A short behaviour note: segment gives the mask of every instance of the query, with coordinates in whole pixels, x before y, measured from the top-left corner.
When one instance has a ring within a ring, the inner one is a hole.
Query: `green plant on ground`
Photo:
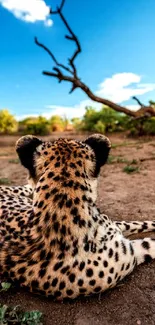
[[[107,162],[109,164],[111,164],[115,162],[115,156],[109,155]]]
[[[130,162],[129,160],[123,157],[117,156],[115,156],[109,155],[107,163],[110,164],[116,163],[120,163],[133,164],[133,161]]]
[[[9,163],[18,164],[19,163],[19,159],[11,159],[10,158]]]
[[[123,172],[126,172],[128,174],[132,174],[130,173],[137,172],[138,174],[139,170],[139,167],[138,166],[128,165],[123,168]]]
[[[10,307],[6,306],[8,305],[0,305],[0,324],[3,325],[12,325],[10,324],[17,325],[42,325],[42,314],[41,312],[37,310],[35,311],[30,311],[24,312],[18,307],[20,306]]]
[[[7,178],[0,178],[0,185],[9,185],[10,184],[10,180]]]
[[[0,292],[6,291],[9,290],[10,286],[11,288],[11,283],[7,282],[1,282],[0,285]]]
[[[138,163],[136,159],[133,159],[130,163],[131,165],[136,164]]]
[[[129,163],[129,161],[125,158],[121,157],[117,156],[119,157],[116,157],[116,162],[119,163]]]

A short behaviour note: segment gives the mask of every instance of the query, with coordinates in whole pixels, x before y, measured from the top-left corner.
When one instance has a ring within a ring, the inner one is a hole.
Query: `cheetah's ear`
[[[100,170],[100,167],[104,165],[106,162],[108,158],[109,152],[111,148],[111,144],[109,139],[105,136],[101,134],[94,134],[90,136],[85,140],[85,143],[91,147],[95,153],[96,159],[96,167],[95,176],[97,176]]]
[[[33,159],[33,156],[36,149],[41,143],[42,145],[42,140],[38,139],[38,138],[31,135],[27,135],[20,138],[16,143],[16,151],[23,166],[27,168],[29,171],[31,176],[34,177],[35,175],[35,171]]]

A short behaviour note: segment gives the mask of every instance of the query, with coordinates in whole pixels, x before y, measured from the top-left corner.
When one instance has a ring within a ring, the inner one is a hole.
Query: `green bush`
[[[129,130],[129,134],[134,136],[147,135],[155,135],[155,117],[152,117],[148,118],[144,118],[136,120],[129,120],[127,124],[127,129]]]
[[[148,119],[147,119],[144,124],[144,133],[150,135],[155,135],[155,117],[153,117]]]
[[[106,127],[104,123],[100,120],[98,120],[96,124],[94,126],[94,131],[98,132],[99,133],[104,133],[106,129]]]
[[[97,112],[94,108],[90,107],[86,107],[85,109],[86,109],[85,115],[83,117],[81,121],[81,130],[88,131],[94,131],[94,125],[98,122],[99,118],[99,112]]]
[[[106,132],[113,132],[124,131],[126,128],[126,126],[128,118],[124,114],[117,112],[112,109],[108,107],[104,106],[100,111],[98,111],[91,107],[86,107],[86,111],[84,116],[81,122],[81,127],[83,130],[90,131],[94,131],[103,133]]]
[[[17,132],[18,128],[18,124],[13,115],[10,114],[8,110],[4,109],[5,110],[0,110],[0,133],[3,134],[9,134]]]
[[[44,116],[33,117],[29,117],[17,123],[14,117],[10,114],[8,110],[0,110],[0,134],[9,134],[17,132],[21,134],[46,135],[48,135],[55,131],[75,130],[80,131],[96,132],[103,133],[127,131],[129,135],[137,136],[144,135],[155,135],[155,117],[135,119],[122,113],[116,111],[108,107],[104,106],[99,110],[94,109],[96,108],[90,107],[86,107],[84,116],[81,119],[76,117],[71,120],[72,124],[69,121],[65,116],[63,117],[56,115],[52,116],[48,121]],[[152,101],[150,101],[150,105],[155,108],[155,103]]]
[[[86,111],[84,117],[83,115],[83,119],[76,124],[76,130],[78,124],[78,129],[80,129],[86,131],[105,133],[108,132],[115,132],[128,131],[130,136],[131,135],[135,136],[146,135],[155,135],[155,117],[136,119],[134,119],[122,113],[117,112],[114,110],[108,107],[104,107],[99,111],[91,107],[86,107]]]
[[[37,117],[31,118],[33,117],[27,118],[19,123],[19,131],[24,134],[42,135],[48,135],[50,132],[50,125],[47,119],[41,116]]]

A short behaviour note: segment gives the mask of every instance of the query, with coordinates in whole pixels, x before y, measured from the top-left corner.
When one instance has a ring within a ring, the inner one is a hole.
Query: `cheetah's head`
[[[69,184],[76,188],[79,184],[88,185],[96,189],[96,180],[101,167],[106,163],[111,145],[109,139],[103,135],[95,134],[90,136],[83,142],[67,139],[59,139],[55,141],[47,142],[30,135],[21,137],[16,144],[16,150],[19,156],[22,165],[28,169],[30,176],[38,187],[38,182],[47,183],[57,181],[57,187],[64,186],[70,182]]]

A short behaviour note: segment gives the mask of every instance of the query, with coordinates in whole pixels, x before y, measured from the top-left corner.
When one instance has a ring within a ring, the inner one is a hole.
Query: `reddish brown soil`
[[[39,297],[18,289],[13,289],[6,293],[0,295],[0,303],[5,304],[17,305],[20,304],[25,310],[38,309],[44,313],[44,325],[96,325],[151,325],[155,324],[155,262],[150,263],[152,264],[139,266],[136,270],[114,289],[103,294],[87,298],[80,299],[70,302],[58,303]],[[116,136],[110,136],[112,143],[117,145],[111,150],[111,155],[116,157],[117,161],[119,155],[122,159],[133,160],[147,159],[138,163],[139,171],[131,174],[126,174],[123,169],[128,163],[117,162],[108,164],[102,169],[99,181],[98,194],[98,205],[101,211],[107,214],[114,220],[144,220],[146,219],[151,220],[155,219],[155,138],[147,140],[141,139],[134,140]],[[26,181],[26,172],[20,165],[11,160],[17,158],[14,149],[14,144],[17,138],[15,137],[0,137],[0,178],[8,178],[12,184],[24,184]],[[82,135],[75,138],[82,138]]]

